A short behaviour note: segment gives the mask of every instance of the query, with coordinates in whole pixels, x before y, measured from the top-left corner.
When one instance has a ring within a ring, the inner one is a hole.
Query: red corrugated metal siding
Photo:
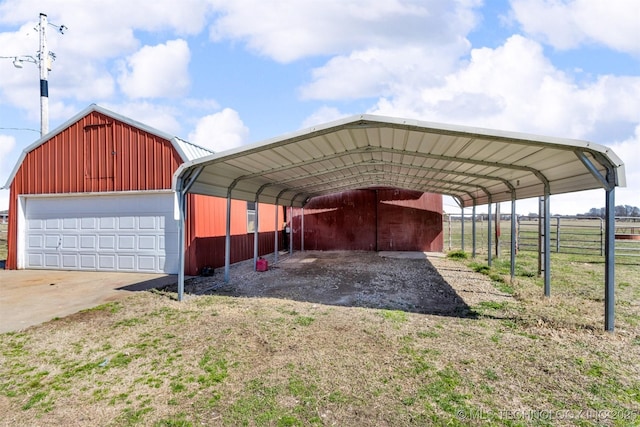
[[[159,190],[171,188],[172,175],[182,161],[170,142],[97,112],[92,112],[80,120],[28,153],[16,174],[10,188],[10,221],[9,226],[7,268],[17,268],[17,227],[16,214],[18,196],[25,194],[80,193],[89,192]]]
[[[443,247],[442,222],[442,195],[431,194],[397,189],[368,189],[352,191],[315,198],[308,203],[304,210],[304,225],[305,249],[314,250],[386,250],[409,251],[441,251]],[[301,249],[301,209],[294,209],[293,227],[294,237],[294,249]]]
[[[188,218],[195,219],[188,222],[186,231],[187,251],[185,261],[185,273],[189,275],[198,275],[202,268],[207,266],[216,268],[224,265],[226,218],[226,199],[222,198],[199,195],[189,195],[188,204]],[[247,201],[232,200],[231,240],[230,257],[232,263],[253,258],[254,234],[247,232]],[[258,246],[260,256],[273,252],[274,248],[275,206],[261,203],[259,209],[259,239]],[[283,221],[282,209],[280,206],[279,223]]]
[[[355,190],[347,192],[333,194],[314,198],[304,207],[305,250],[330,250],[334,249],[349,250],[376,250],[376,192],[369,190]],[[301,245],[301,209],[294,209],[293,225],[294,241],[294,249],[299,249]]]
[[[443,247],[442,220],[442,197],[439,195],[401,190],[381,189],[378,193],[378,230],[377,251],[426,251],[441,252]]]

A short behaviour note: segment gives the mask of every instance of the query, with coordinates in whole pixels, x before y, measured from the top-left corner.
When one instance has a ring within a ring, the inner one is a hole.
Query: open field
[[[463,300],[474,291],[474,282],[489,282],[490,288],[481,288],[483,298],[465,299],[469,311],[458,316],[359,306],[340,306],[288,299],[191,294],[180,304],[170,292],[140,292],[123,301],[111,303],[20,332],[0,335],[0,425],[88,425],[217,426],[258,425],[281,426],[332,425],[575,426],[627,426],[640,424],[640,265],[626,264],[617,267],[616,333],[603,332],[603,304],[602,261],[572,255],[552,254],[552,298],[543,298],[542,281],[534,275],[537,263],[534,253],[519,254],[516,283],[507,282],[508,262],[498,259],[490,270],[482,259],[453,261],[440,266],[443,276],[463,274],[466,281],[451,286]],[[314,272],[318,281],[333,280],[334,271]],[[511,295],[509,299],[495,300],[492,295]]]

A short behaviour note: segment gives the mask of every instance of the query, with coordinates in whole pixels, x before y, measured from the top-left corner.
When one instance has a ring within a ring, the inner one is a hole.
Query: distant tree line
[[[617,217],[640,217],[640,208],[627,205],[621,205],[615,206],[614,215]],[[602,208],[592,208],[586,213],[578,216],[584,216],[599,217],[604,218],[606,214],[606,210],[603,206]]]

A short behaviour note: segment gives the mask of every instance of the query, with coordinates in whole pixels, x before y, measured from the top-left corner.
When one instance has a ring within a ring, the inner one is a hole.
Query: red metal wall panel
[[[402,190],[390,189],[380,189],[378,193],[378,228],[377,251],[427,251],[440,252],[443,248],[442,219],[442,199],[440,195]]]
[[[189,220],[187,225],[186,234],[187,248],[185,262],[185,273],[189,275],[197,275],[203,267],[219,267],[224,265],[226,222],[226,199],[222,198],[199,195],[189,195],[187,207]],[[252,258],[254,249],[254,233],[247,230],[247,201],[232,200],[231,237],[230,257],[232,263]],[[274,252],[275,206],[261,203],[259,207],[259,239],[258,243],[259,255],[263,255]],[[279,211],[279,219],[278,230],[282,229],[283,218],[282,207],[278,207]],[[282,247],[283,242],[281,240],[278,247]]]
[[[304,208],[304,248],[311,250],[359,250],[434,251],[443,251],[442,218],[442,195],[403,190],[382,188],[378,189],[356,190],[314,198]],[[294,239],[294,249],[301,249],[301,223],[302,209],[294,209],[293,227]]]
[[[369,190],[355,190],[347,192],[338,193],[311,199],[304,209],[304,244],[306,250],[330,250],[334,249],[351,250],[376,250],[376,192]],[[293,225],[294,241],[294,249],[299,249],[301,245],[301,209],[294,209]]]

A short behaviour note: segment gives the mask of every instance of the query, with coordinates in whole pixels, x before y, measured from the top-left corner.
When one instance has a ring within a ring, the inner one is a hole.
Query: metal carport
[[[624,163],[608,148],[591,142],[370,115],[357,115],[229,151],[219,153],[182,164],[174,175],[173,186],[178,198],[181,236],[181,265],[184,265],[184,217],[187,192],[227,198],[228,207],[232,198],[302,208],[311,197],[353,189],[384,186],[451,195],[462,208],[487,204],[491,215],[491,204],[511,200],[513,213],[516,199],[540,197],[542,226],[541,262],[547,296],[550,291],[550,195],[600,188],[604,188],[606,197],[605,292],[605,329],[611,331],[614,327],[614,195],[616,186],[625,186]],[[230,236],[227,231],[225,273],[228,281]],[[178,288],[181,300],[184,287],[184,268],[180,268]],[[511,246],[511,271],[513,276],[515,261],[515,244]],[[231,221],[227,208],[227,230]],[[516,223],[512,218],[512,231]]]

